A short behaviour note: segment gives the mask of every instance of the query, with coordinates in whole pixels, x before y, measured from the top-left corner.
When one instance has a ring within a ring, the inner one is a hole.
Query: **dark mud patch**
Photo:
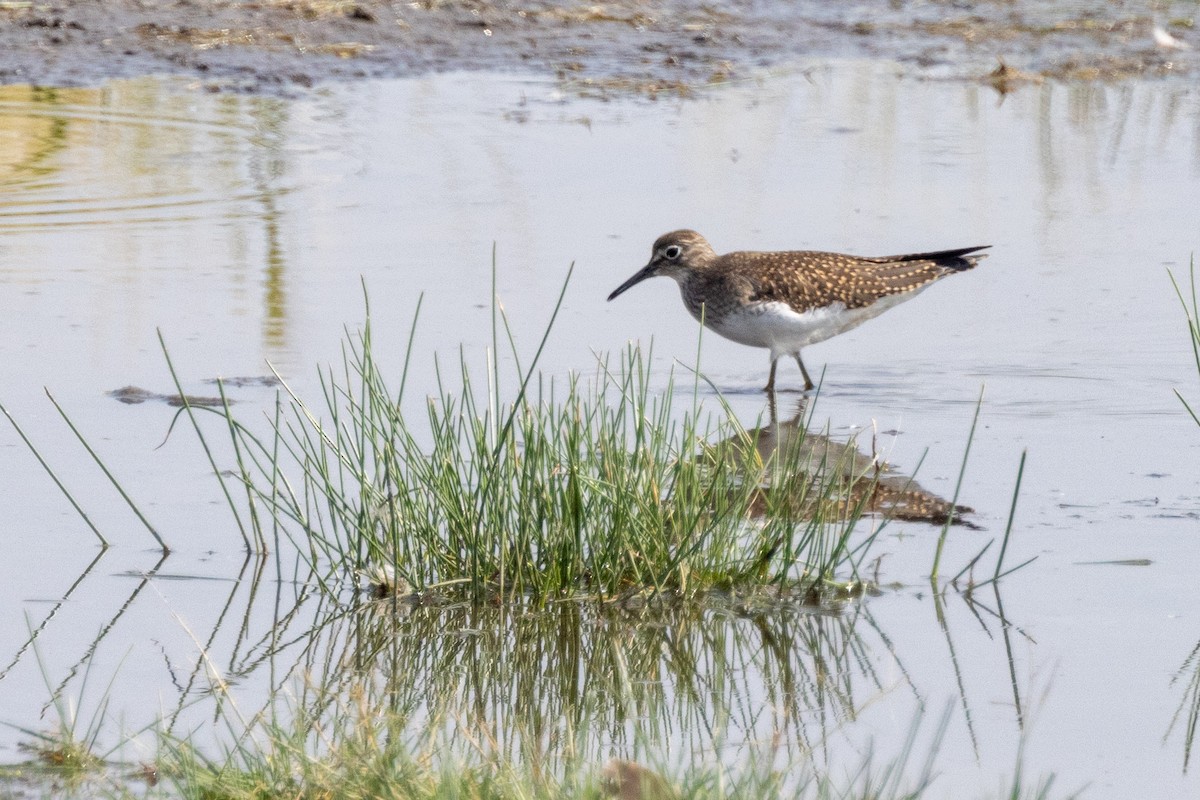
[[[234,404],[236,401],[227,397],[216,396],[183,395],[176,393],[161,393],[130,385],[107,392],[107,395],[124,404],[133,405],[148,402],[162,402],[174,407],[193,406],[214,407],[218,408]],[[279,379],[273,376],[246,376],[241,377],[204,379],[204,383],[227,387],[240,388],[273,387],[281,385]]]
[[[287,91],[329,80],[400,76],[447,70],[517,70],[556,75],[573,91],[603,97],[612,94],[684,94],[711,83],[742,79],[770,67],[812,57],[882,57],[911,65],[915,71],[950,71],[954,77],[984,79],[999,60],[1024,74],[1086,80],[1195,73],[1200,49],[1193,4],[1176,7],[1147,1],[1081,7],[1075,3],[1022,0],[964,5],[946,2],[785,3],[733,2],[698,5],[684,2],[475,2],[460,0],[401,3],[372,0],[157,0],[107,0],[103,3],[0,1],[0,82],[83,86],[109,78],[164,73],[196,76],[213,90]]]
[[[129,385],[106,393],[119,402],[129,405],[134,405],[146,402],[162,402],[174,407],[192,406],[213,407],[223,407],[226,403],[233,404],[232,400],[225,401],[220,397],[215,397],[158,393],[135,386]]]

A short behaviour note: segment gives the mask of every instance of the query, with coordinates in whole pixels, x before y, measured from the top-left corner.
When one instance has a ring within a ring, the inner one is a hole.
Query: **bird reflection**
[[[921,487],[911,476],[897,472],[874,455],[863,450],[858,440],[838,441],[829,436],[806,429],[804,419],[808,398],[799,399],[790,418],[778,418],[775,396],[769,396],[769,423],[713,445],[709,455],[740,467],[747,476],[756,469],[761,478],[749,512],[757,518],[780,512],[806,519],[818,514],[840,516],[853,512],[879,514],[887,518],[941,525],[949,523],[975,529],[979,527],[962,516],[974,512],[971,508],[955,504]]]

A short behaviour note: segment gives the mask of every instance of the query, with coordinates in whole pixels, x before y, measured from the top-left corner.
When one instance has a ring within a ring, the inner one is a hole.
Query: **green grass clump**
[[[191,422],[248,549],[264,553],[289,539],[323,592],[334,597],[365,579],[385,593],[424,599],[573,598],[694,597],[712,590],[774,590],[819,602],[832,590],[839,598],[862,591],[856,575],[874,536],[850,542],[861,514],[875,509],[874,487],[882,467],[849,444],[806,432],[808,420],[776,421],[772,397],[770,425],[747,430],[718,395],[703,407],[698,374],[688,396],[677,396],[674,378],[652,391],[648,356],[632,346],[615,358],[599,357],[591,377],[547,378],[536,369],[559,306],[526,368],[498,303],[493,305],[493,345],[483,385],[476,383],[464,357],[452,379],[439,369],[421,413],[404,401],[413,341],[411,334],[397,389],[386,378],[374,351],[369,312],[362,332],[348,336],[340,368],[321,372],[322,397],[310,403],[286,384],[266,425],[234,418],[222,385],[217,407],[190,402],[168,357],[182,411]],[[166,554],[169,546],[58,404],[54,404],[76,437]],[[100,541],[107,542],[28,438],[24,440]],[[223,448],[205,433],[201,412],[218,414],[229,438]],[[501,321],[511,359],[499,358]]]
[[[939,795],[934,767],[949,717],[944,714],[923,759],[918,761],[916,742],[923,722],[918,716],[904,739],[887,748],[894,754],[884,759],[871,746],[860,762],[835,776],[817,766],[815,757],[781,762],[767,743],[743,743],[731,760],[711,757],[671,767],[650,754],[657,748],[647,744],[638,760],[610,756],[595,762],[576,753],[567,741],[549,751],[528,751],[515,759],[489,751],[486,735],[476,739],[476,749],[469,755],[447,755],[435,739],[418,745],[404,735],[398,716],[364,706],[355,710],[343,708],[327,725],[315,725],[313,719],[301,718],[292,725],[266,721],[243,738],[241,747],[210,759],[185,740],[160,739],[157,774],[168,796],[209,800],[262,800],[285,797],[301,800],[367,800],[377,798],[487,800],[598,800],[605,798],[640,800],[763,800],[787,796],[805,800],[910,800]],[[1019,760],[1014,777],[997,794],[981,791],[968,796],[1042,800],[1052,796],[1053,775],[1027,784]]]
[[[274,730],[261,751],[226,755],[217,760],[209,759],[187,743],[166,743],[159,761],[159,774],[175,796],[213,800],[251,800],[288,797],[309,800],[371,800],[375,798],[461,798],[465,800],[492,798],[552,798],[563,797],[600,798],[606,796],[594,779],[581,786],[564,780],[538,779],[537,773],[519,774],[513,765],[438,764],[413,753],[401,738],[388,736],[386,723],[374,723],[368,718],[356,725],[348,737],[328,742],[319,756],[291,737],[291,731]]]
[[[40,730],[3,721],[26,736],[17,748],[28,758],[20,763],[0,764],[0,797],[8,798],[7,785],[36,784],[53,785],[58,791],[54,796],[95,796],[98,788],[109,781],[108,768],[112,751],[103,751],[100,746],[101,730],[107,717],[109,696],[107,688],[103,690],[98,706],[90,716],[82,717],[79,712],[83,696],[87,693],[92,665],[90,661],[84,666],[79,698],[70,698],[52,684],[36,645],[34,649],[50,698],[44,710],[56,719],[49,729]],[[28,796],[19,791],[11,797]]]
[[[838,500],[847,482],[864,478],[849,473],[845,462],[854,449],[803,447],[803,437],[765,457],[756,449],[757,437],[741,426],[725,405],[718,416],[702,410],[696,382],[690,400],[677,401],[674,381],[653,392],[646,357],[632,347],[618,361],[601,357],[590,380],[574,375],[562,385],[535,371],[546,337],[526,370],[514,345],[515,375],[507,376],[493,349],[486,386],[477,387],[464,360],[452,387],[439,370],[436,396],[429,397],[419,425],[405,415],[404,392],[412,343],[397,390],[390,387],[376,359],[368,312],[366,327],[346,343],[342,368],[322,373],[323,397],[314,406],[287,388],[265,435],[255,433],[225,410],[258,541],[265,542],[267,525],[290,536],[307,558],[322,586],[333,593],[367,575],[374,583],[399,587],[398,592],[466,594],[477,599],[504,596],[607,598],[643,592],[693,594],[709,589],[770,586],[813,592],[853,578],[861,556],[848,543],[863,506]]]

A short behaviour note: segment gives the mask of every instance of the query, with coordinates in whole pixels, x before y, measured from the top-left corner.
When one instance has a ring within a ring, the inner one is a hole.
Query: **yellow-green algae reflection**
[[[63,250],[51,262],[55,269],[73,271],[99,257],[112,281],[129,282],[144,280],[148,248],[163,248],[162,236],[174,241],[166,248],[182,266],[200,255],[244,272],[233,281],[262,299],[263,344],[275,349],[287,341],[286,270],[280,226],[279,198],[285,193],[287,105],[279,99],[235,96],[198,97],[169,82],[149,78],[108,83],[102,88],[60,88],[0,85],[0,233],[15,233],[5,271],[35,285],[54,278],[36,271],[38,242],[55,233],[97,246],[93,252]],[[87,228],[106,228],[113,234],[83,233]]]

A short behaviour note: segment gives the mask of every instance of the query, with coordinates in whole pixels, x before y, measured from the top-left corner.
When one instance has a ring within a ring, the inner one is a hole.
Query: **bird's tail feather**
[[[933,262],[943,268],[955,271],[965,271],[974,267],[989,254],[977,252],[991,247],[989,245],[939,251],[898,255],[864,259],[870,261],[882,264],[921,261]]]

